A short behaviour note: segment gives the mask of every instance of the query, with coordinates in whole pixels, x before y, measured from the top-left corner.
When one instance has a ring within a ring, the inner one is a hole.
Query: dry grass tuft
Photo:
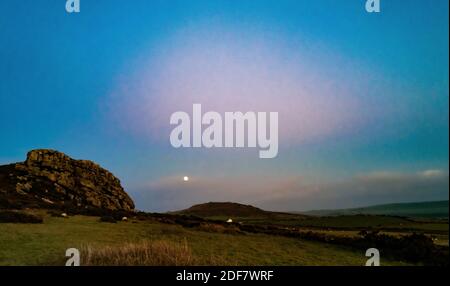
[[[219,233],[230,234],[234,234],[243,233],[235,226],[226,226],[218,224],[210,223],[202,223],[196,228],[199,230],[208,232]]]
[[[191,250],[186,241],[182,243],[178,243],[167,241],[144,241],[137,243],[129,243],[118,246],[109,246],[97,248],[91,246],[83,247],[81,251],[81,265],[86,266],[180,266],[193,265],[194,261]]]

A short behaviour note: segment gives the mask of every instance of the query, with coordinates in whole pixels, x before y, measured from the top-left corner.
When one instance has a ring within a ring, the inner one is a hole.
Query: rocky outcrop
[[[78,208],[97,208],[107,210],[113,210],[133,211],[134,203],[121,186],[119,179],[111,173],[94,162],[83,160],[75,160],[60,152],[52,150],[43,149],[30,151],[25,162],[0,167],[0,207],[3,196],[3,204],[7,199],[9,204],[18,203],[30,207],[56,206],[69,204]]]

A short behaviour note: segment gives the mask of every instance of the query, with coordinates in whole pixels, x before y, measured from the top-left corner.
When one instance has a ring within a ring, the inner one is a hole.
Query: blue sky
[[[365,13],[363,0],[341,1],[147,1],[81,0],[81,14],[66,14],[63,0],[24,1],[2,0],[0,6],[0,163],[23,161],[27,150],[38,148],[54,148],[77,158],[94,160],[117,175],[140,209],[161,211],[185,207],[192,203],[217,200],[246,202],[270,209],[290,210],[355,206],[398,201],[448,199],[449,93],[448,76],[448,1],[400,0],[382,0],[381,14]],[[211,150],[173,149],[168,142],[169,114],[193,103],[195,99],[212,108],[225,101],[225,107],[234,108],[237,102],[248,109],[273,108],[280,112],[280,150],[277,159],[262,160],[251,150]],[[180,180],[185,174],[193,178],[188,186]]]

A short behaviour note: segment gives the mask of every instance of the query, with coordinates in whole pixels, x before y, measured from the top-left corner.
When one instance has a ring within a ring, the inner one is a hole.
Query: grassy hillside
[[[263,210],[253,206],[230,202],[208,202],[210,203],[198,204],[193,206],[187,209],[175,212],[176,214],[193,215],[201,217],[214,217],[218,216],[223,217],[229,216],[230,217],[271,217],[280,215],[295,216],[295,215],[286,213],[272,212]]]
[[[243,222],[255,224],[270,224],[274,221],[276,224],[291,225],[308,218],[310,216],[299,214],[276,212],[266,211],[250,205],[245,205],[237,203],[227,202],[210,202],[207,203],[195,205],[187,209],[175,212],[172,214],[185,215],[190,215],[213,220],[222,221],[226,221],[230,218],[235,222]]]
[[[106,253],[110,255],[112,251],[127,249],[151,248],[152,254],[156,251],[159,256],[180,256],[177,264],[198,265],[364,265],[366,258],[363,252],[348,248],[330,244],[285,237],[262,234],[240,233],[222,233],[209,230],[204,231],[185,228],[179,225],[172,225],[150,220],[134,220],[113,224],[100,222],[98,217],[75,216],[66,219],[44,215],[44,224],[22,224],[6,223],[0,224],[0,265],[64,265],[65,259],[65,250],[72,247],[90,250],[85,253]],[[408,265],[400,261],[382,260],[382,265]],[[149,262],[164,265],[167,261],[153,261]],[[91,257],[89,261],[96,260]]]
[[[406,217],[429,218],[437,218],[448,219],[449,215],[449,201],[437,201],[433,202],[402,203],[378,205],[360,208],[332,210],[320,210],[305,212],[304,214],[310,215],[327,216],[352,215],[356,214],[379,215],[402,216]]]
[[[337,230],[352,230],[371,229],[392,232],[416,232],[434,234],[448,234],[448,221],[437,220],[433,219],[413,219],[405,217],[373,214],[361,214],[355,211],[343,211],[342,213],[338,211],[332,215],[324,216],[284,213],[265,211],[255,207],[233,203],[207,203],[196,205],[183,211],[175,212],[175,214],[188,215],[192,215],[211,220],[224,222],[231,218],[234,222],[239,223],[255,225],[273,225],[291,227],[300,227],[304,229],[320,229],[318,228]],[[323,212],[323,214],[328,214],[328,212]]]
[[[127,213],[128,221],[121,221],[123,213],[99,216],[72,215],[67,218],[60,217],[61,213],[54,210],[38,210],[4,211],[0,217],[0,265],[64,265],[66,249],[75,247],[81,250],[82,265],[292,265],[363,265],[366,259],[364,252],[369,247],[381,247],[383,252],[382,265],[404,265],[415,263],[430,265],[441,265],[448,261],[448,220],[416,219],[394,216],[366,215],[316,216],[269,212],[250,206],[231,203],[210,203],[195,206],[187,210],[170,214],[142,213]],[[33,216],[41,220],[29,220]],[[226,222],[231,217],[234,223]]]

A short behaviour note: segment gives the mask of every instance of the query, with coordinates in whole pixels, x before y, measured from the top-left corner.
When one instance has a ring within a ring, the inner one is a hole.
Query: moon
[[[187,182],[188,180],[189,182],[189,177],[188,176],[184,176],[183,179],[183,181]]]

